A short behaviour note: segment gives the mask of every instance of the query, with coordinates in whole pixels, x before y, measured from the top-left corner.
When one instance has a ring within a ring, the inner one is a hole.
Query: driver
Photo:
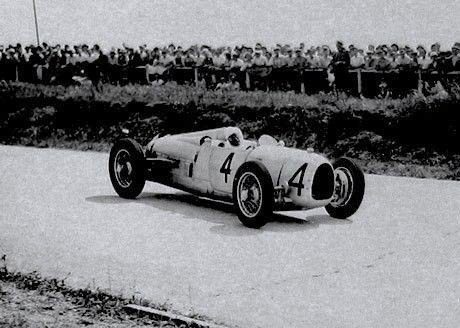
[[[231,146],[237,147],[241,145],[241,141],[237,133],[233,133],[228,137],[228,141]]]
[[[226,138],[229,144],[234,147],[240,147],[243,141],[243,136],[241,130],[237,128],[227,128],[226,133]]]

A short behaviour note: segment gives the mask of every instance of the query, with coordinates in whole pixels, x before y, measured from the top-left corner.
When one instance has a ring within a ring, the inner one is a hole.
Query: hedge
[[[348,155],[358,157],[365,151],[381,161],[414,160],[430,164],[440,153],[448,163],[459,159],[460,88],[456,88],[449,94],[439,94],[426,97],[416,93],[403,99],[364,99],[332,94],[309,95],[281,92],[232,92],[212,91],[170,84],[157,88],[146,86],[122,86],[105,85],[100,88],[70,86],[70,87],[14,83],[0,85],[0,143],[40,144],[43,139],[58,138],[77,142],[109,143],[120,136],[121,127],[129,129],[135,138],[143,143],[156,134],[175,133],[235,125],[240,127],[247,138],[255,138],[264,133],[283,139],[287,145],[301,148],[312,147],[333,156]]]

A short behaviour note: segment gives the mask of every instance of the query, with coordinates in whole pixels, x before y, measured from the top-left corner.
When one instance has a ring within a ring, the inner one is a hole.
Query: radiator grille
[[[312,195],[313,199],[318,200],[323,200],[331,198],[333,194],[334,190],[334,175],[333,168],[328,164],[321,164],[316,171],[314,177],[312,187]]]

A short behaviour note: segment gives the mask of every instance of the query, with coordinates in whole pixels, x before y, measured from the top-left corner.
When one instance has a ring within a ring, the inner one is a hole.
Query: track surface
[[[122,200],[116,196],[109,182],[107,170],[107,154],[99,153],[1,146],[0,151],[0,252],[8,255],[10,266],[23,271],[37,270],[46,276],[66,278],[67,283],[76,287],[98,287],[149,299],[159,304],[166,303],[185,314],[190,313],[202,314],[230,326],[256,327],[458,327],[460,319],[460,183],[456,182],[373,176],[366,176],[368,186],[365,200],[359,212],[348,221],[332,220],[323,209],[291,214],[301,220],[281,216],[260,230],[247,229],[240,224],[228,205],[194,197],[176,190],[149,183],[140,199],[133,201]]]

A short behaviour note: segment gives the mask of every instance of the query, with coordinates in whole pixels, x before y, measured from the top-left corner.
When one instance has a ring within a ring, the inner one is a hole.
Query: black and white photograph
[[[391,0],[285,0],[0,0],[0,327],[27,328],[91,327],[110,328],[156,327],[163,328],[460,328],[460,0]]]

